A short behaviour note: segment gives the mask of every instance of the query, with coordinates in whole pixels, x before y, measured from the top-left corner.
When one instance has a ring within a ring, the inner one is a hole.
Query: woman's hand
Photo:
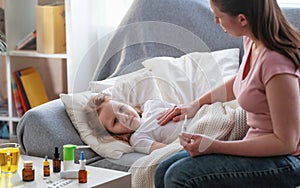
[[[182,133],[179,135],[180,143],[189,154],[193,157],[201,155],[209,154],[213,153],[212,144],[216,141],[211,138],[207,136],[200,134],[196,134]]]
[[[184,119],[185,116],[187,116],[187,118],[190,118],[194,116],[199,109],[200,107],[198,101],[195,101],[190,104],[186,105],[184,104],[180,105],[176,105],[172,108],[167,110],[164,112],[157,118],[159,126],[160,125],[164,125],[170,121],[172,120],[175,122],[177,122]]]

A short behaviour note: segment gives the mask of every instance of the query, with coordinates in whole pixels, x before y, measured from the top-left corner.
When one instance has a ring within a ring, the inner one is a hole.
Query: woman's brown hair
[[[232,16],[236,16],[239,14],[244,14],[250,24],[250,26],[255,37],[263,43],[268,49],[273,50],[287,57],[292,60],[296,67],[299,68],[300,60],[300,32],[295,29],[288,21],[278,5],[276,0],[215,0],[211,0],[221,11],[228,14]]]

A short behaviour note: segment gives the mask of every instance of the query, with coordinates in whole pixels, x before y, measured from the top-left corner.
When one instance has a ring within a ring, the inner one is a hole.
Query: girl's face
[[[115,134],[125,134],[134,132],[140,125],[140,117],[136,110],[130,106],[126,104],[112,100],[107,101],[109,102],[105,102],[101,104],[101,106],[100,111],[98,116],[99,120],[108,131]]]
[[[225,32],[237,37],[242,36],[243,34],[244,28],[246,21],[243,16],[244,15],[239,15],[235,17],[220,11],[218,7],[211,1],[210,0],[211,10],[215,17],[215,23],[220,25],[221,27]]]

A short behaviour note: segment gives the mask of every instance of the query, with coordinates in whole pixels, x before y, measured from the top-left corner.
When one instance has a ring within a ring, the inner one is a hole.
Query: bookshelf
[[[95,41],[99,41],[99,8],[101,1],[97,0],[58,0],[65,4],[66,43],[66,53],[58,54],[45,54],[34,51],[26,50],[14,50],[16,44],[25,36],[36,28],[36,20],[35,9],[36,5],[45,3],[54,2],[50,0],[28,0],[24,1],[16,0],[0,0],[0,6],[4,6],[5,12],[5,29],[7,48],[7,52],[1,54],[3,67],[0,71],[1,75],[5,74],[6,84],[4,95],[7,97],[8,105],[8,115],[0,115],[0,121],[5,121],[9,124],[10,141],[16,141],[16,128],[20,118],[16,116],[16,112],[13,99],[11,85],[11,76],[14,71],[27,67],[32,66],[40,73],[48,95],[49,99],[52,100],[59,98],[59,93],[74,93],[84,91],[88,89],[88,83],[92,78],[93,74],[98,62],[98,54],[97,49],[89,52],[91,46],[95,46]],[[0,143],[4,141],[0,139]]]

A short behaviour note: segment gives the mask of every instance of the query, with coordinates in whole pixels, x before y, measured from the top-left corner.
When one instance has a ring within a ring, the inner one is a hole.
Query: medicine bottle
[[[84,153],[85,152],[81,151],[79,163],[80,163],[80,167],[78,173],[78,179],[79,183],[87,183],[87,172],[85,166],[86,162],[85,158]]]
[[[33,166],[33,162],[31,161],[25,161],[23,162],[23,166],[24,168],[22,170],[22,180],[25,181],[34,181],[35,175],[34,169]]]
[[[55,147],[55,151],[53,161],[53,171],[54,173],[62,171],[61,170],[61,161],[59,156],[58,147]]]
[[[43,163],[43,167],[44,177],[50,176],[50,164],[48,160],[48,158],[49,157],[45,156],[45,159]]]

